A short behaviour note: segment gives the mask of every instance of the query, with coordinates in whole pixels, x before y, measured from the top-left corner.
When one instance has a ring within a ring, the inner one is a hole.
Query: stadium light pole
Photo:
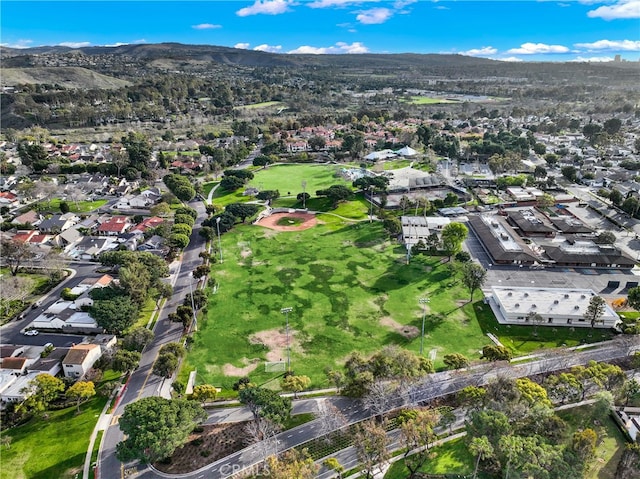
[[[219,224],[221,219],[222,218],[218,217],[216,219],[216,224],[218,240],[219,253],[220,263],[224,262],[223,261],[223,258],[221,246],[221,241]]]
[[[421,336],[420,349],[420,355],[422,356],[423,352],[424,334],[425,327],[426,309],[426,304],[429,303],[430,299],[428,298],[421,298],[420,297],[419,302],[422,306],[423,311],[422,320]]]
[[[373,209],[372,194],[374,187],[373,185],[370,185],[368,189],[369,189],[369,193],[370,209],[369,222],[372,223],[372,215],[373,215],[372,211]]]
[[[290,312],[292,312],[293,308],[291,307],[285,307],[281,309],[281,313],[285,315],[286,319],[286,330],[287,352],[287,371],[290,371],[290,353],[289,330],[289,323],[288,316]]]

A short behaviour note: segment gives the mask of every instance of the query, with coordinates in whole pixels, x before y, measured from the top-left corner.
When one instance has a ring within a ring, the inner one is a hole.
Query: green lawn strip
[[[569,443],[574,432],[589,428],[595,430],[597,434],[597,443],[595,456],[589,465],[589,469],[585,475],[585,479],[593,479],[614,477],[616,469],[626,443],[624,436],[611,417],[594,417],[594,405],[588,405],[556,412],[569,425],[565,438],[565,442]]]
[[[640,318],[640,312],[634,311],[626,311],[622,312],[618,312],[619,316],[630,319],[636,319]]]
[[[168,157],[187,156],[200,156],[203,154],[198,150],[193,150],[189,151],[162,151],[163,154]]]
[[[387,240],[380,222],[351,224],[338,221],[332,215],[320,215],[318,219],[330,221],[309,230],[276,234],[255,226],[239,226],[221,238],[226,261],[215,266],[213,274],[220,283],[218,294],[209,296],[208,319],[201,321],[179,378],[185,380],[190,370],[197,368],[200,380],[228,390],[243,372],[238,371],[236,376],[225,376],[224,364],[248,370],[257,365],[248,376],[259,385],[275,379],[278,373],[266,373],[263,364],[270,350],[262,344],[252,343],[249,338],[256,332],[270,330],[284,334],[285,320],[279,309],[288,306],[294,308],[289,318],[292,335],[291,362],[295,373],[309,375],[313,388],[328,387],[324,369],[339,367],[353,350],[371,354],[385,345],[395,344],[415,352],[419,352],[422,311],[417,299],[428,295],[431,299],[425,330],[425,356],[435,349],[436,365],[441,367],[444,354],[456,351],[476,360],[479,356],[478,351],[488,342],[475,320],[476,310],[465,306],[468,293],[461,283],[452,279],[448,268],[440,262],[440,258],[418,257],[406,264],[402,247]],[[286,359],[286,348],[281,346],[277,359]]]
[[[255,176],[247,185],[258,188],[261,190],[278,190],[281,196],[293,196],[294,198],[303,191],[302,182],[306,182],[305,191],[314,197],[317,190],[325,189],[333,185],[340,185],[351,186],[351,182],[347,181],[337,174],[343,167],[338,165],[289,164],[273,166],[255,172]]]
[[[146,327],[151,319],[151,317],[155,310],[156,306],[156,301],[152,298],[147,298],[144,304],[140,309],[137,321],[124,331],[124,334],[126,334],[132,330],[141,327]]]
[[[418,471],[428,474],[459,474],[461,475],[472,474],[474,469],[474,458],[469,451],[465,438],[458,438],[435,447],[431,448],[431,457]],[[384,477],[386,479],[405,479],[410,474],[404,464],[404,460],[400,459],[391,465]],[[484,477],[479,474],[478,478]]]
[[[410,99],[401,99],[401,103],[402,102],[408,103],[414,105],[425,105],[447,103],[458,103],[457,101],[443,98],[437,98],[422,96],[411,96]]]
[[[402,160],[395,160],[385,161],[383,165],[385,171],[398,169],[408,167],[411,163],[413,161],[405,159],[400,159]]]
[[[213,182],[204,183],[202,187],[203,191],[203,196],[208,199],[208,196],[211,190],[220,182],[216,181],[215,181]]]
[[[97,209],[107,204],[108,200],[104,199],[92,201],[78,201],[76,206],[76,202],[71,200],[66,200],[71,212],[76,213],[86,213]],[[56,214],[60,213],[60,204],[62,200],[58,198],[52,198],[49,203],[43,201],[36,204],[36,209],[42,211],[47,211]]]
[[[233,109],[242,110],[260,109],[263,108],[274,107],[284,105],[282,102],[278,101],[265,101],[267,102],[263,102],[246,105],[243,105],[235,107]]]
[[[91,433],[96,424],[99,415],[107,400],[104,396],[95,398],[81,405],[81,411],[78,415],[75,406],[56,411],[49,411],[47,420],[38,415],[25,424],[3,432],[12,438],[11,447],[2,451],[2,467],[0,471],[0,479],[60,479],[73,478],[76,473],[82,471]]]
[[[302,414],[293,415],[287,420],[283,426],[283,429],[286,430],[292,429],[303,424],[311,421],[315,419],[315,415],[312,413],[300,413]]]
[[[506,325],[498,324],[489,306],[480,303],[477,317],[483,332],[495,334],[502,344],[512,350],[515,355],[525,355],[541,349],[555,348],[564,346],[571,347],[586,343],[592,343],[611,339],[614,335],[611,331],[602,329],[578,328],[539,326],[536,331],[535,326]]]
[[[98,456],[100,445],[101,440],[104,433],[102,430],[97,432],[97,433],[92,452],[90,466],[89,475],[89,479],[95,479],[95,471],[93,465],[96,463]]]

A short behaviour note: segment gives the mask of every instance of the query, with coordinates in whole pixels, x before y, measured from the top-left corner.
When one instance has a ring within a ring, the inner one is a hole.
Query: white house
[[[83,377],[86,372],[90,369],[101,356],[101,349],[99,345],[95,344],[80,344],[72,347],[63,361],[63,369],[65,377],[79,379]]]

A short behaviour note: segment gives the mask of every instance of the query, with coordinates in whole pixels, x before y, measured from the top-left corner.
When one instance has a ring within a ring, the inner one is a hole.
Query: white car
[[[36,329],[32,329],[30,330],[26,330],[23,334],[26,336],[35,336],[39,334],[39,331],[35,330]]]

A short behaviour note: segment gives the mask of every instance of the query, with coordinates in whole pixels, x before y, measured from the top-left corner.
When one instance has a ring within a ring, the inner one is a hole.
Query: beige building
[[[72,347],[63,361],[63,369],[65,377],[78,379],[82,378],[87,371],[92,367],[102,354],[100,346],[96,344],[80,344]]]

